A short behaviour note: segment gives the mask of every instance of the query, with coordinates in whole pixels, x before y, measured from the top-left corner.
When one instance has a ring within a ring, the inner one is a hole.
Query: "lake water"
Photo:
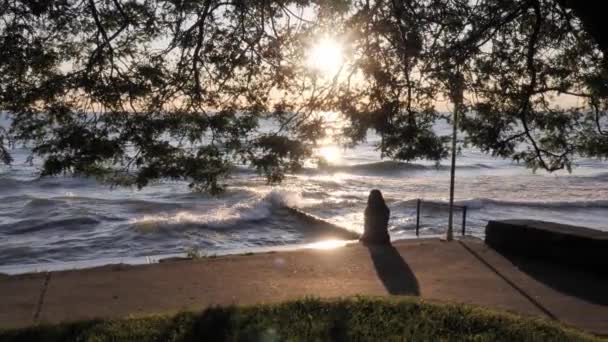
[[[17,272],[21,270],[44,269],[59,264],[65,265],[135,260],[157,255],[177,254],[194,249],[205,255],[278,248],[317,241],[326,237],[322,231],[312,229],[282,208],[286,204],[356,232],[362,231],[363,212],[370,189],[377,188],[382,191],[391,211],[390,229],[393,239],[414,238],[417,198],[430,202],[422,204],[421,235],[443,234],[447,226],[447,208],[432,203],[446,203],[449,195],[449,160],[436,168],[432,162],[402,163],[381,160],[373,145],[379,140],[371,134],[367,142],[353,150],[343,150],[328,139],[320,151],[335,166],[321,170],[310,167],[297,174],[289,175],[281,186],[267,186],[265,179],[246,169],[237,169],[227,192],[218,197],[191,192],[185,182],[161,182],[141,190],[120,188],[113,189],[92,179],[63,177],[37,178],[37,166],[24,164],[29,151],[24,148],[14,150],[15,162],[11,167],[0,166],[0,272]],[[464,149],[457,159],[456,188],[456,204],[468,206],[467,233],[482,237],[485,225],[489,219],[528,218],[553,221],[608,230],[608,164],[594,160],[578,160],[573,174],[533,172],[508,160],[493,158],[474,149]],[[461,213],[457,211],[455,229],[460,232]],[[449,134],[449,125],[437,125],[437,130]]]

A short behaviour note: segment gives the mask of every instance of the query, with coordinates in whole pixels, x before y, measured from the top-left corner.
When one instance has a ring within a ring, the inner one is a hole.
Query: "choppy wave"
[[[114,200],[85,197],[64,197],[36,198],[25,195],[11,197],[11,201],[21,201],[24,212],[11,219],[6,214],[0,224],[0,239],[6,239],[0,254],[0,264],[26,264],[34,262],[52,262],[114,257],[118,255],[151,255],[182,252],[191,246],[212,252],[218,251],[322,241],[329,238],[340,239],[353,239],[353,233],[343,228],[320,222],[311,222],[311,218],[286,208],[306,207],[311,201],[303,198],[299,192],[275,190],[258,196],[254,201],[250,198],[229,202],[222,206],[203,200],[185,209],[176,204],[119,198]],[[133,205],[148,207],[148,213],[138,215],[133,209]],[[0,210],[0,215],[7,213],[4,205]],[[27,212],[41,214],[28,218]],[[126,206],[132,206],[121,213],[117,213]],[[70,200],[74,206],[63,206]]]
[[[36,197],[28,195],[8,196],[1,199],[8,203],[15,203],[21,205],[21,210],[24,215],[38,213],[42,210],[50,210],[54,208],[75,207],[81,206],[96,207],[101,211],[105,210],[110,211],[114,208],[128,208],[134,212],[157,210],[165,210],[178,209],[187,205],[179,201],[168,202],[139,199],[111,198],[100,198],[70,195],[47,197]]]
[[[20,186],[23,182],[17,180],[13,178],[7,177],[0,177],[0,191],[12,191]]]
[[[27,219],[0,225],[0,231],[5,231],[5,235],[19,235],[39,232],[44,230],[48,231],[57,230],[81,229],[86,226],[99,224],[101,221],[93,217],[87,216],[83,216],[79,217],[72,217],[52,220],[46,219]]]
[[[349,165],[328,165],[315,168],[305,169],[306,173],[338,173],[336,172],[355,174],[384,175],[397,174],[420,171],[437,170],[444,171],[449,170],[449,166],[443,165],[427,165],[412,163],[386,160],[377,162],[365,163]],[[457,169],[464,170],[473,170],[492,169],[492,166],[480,163],[475,164],[457,165]]]
[[[458,205],[465,205],[472,208],[480,208],[488,205],[505,206],[516,206],[540,208],[558,209],[561,208],[608,208],[608,200],[598,200],[576,201],[518,201],[498,200],[483,198],[485,199],[475,199],[457,202]]]
[[[569,201],[519,201],[499,200],[487,198],[472,198],[474,199],[461,200],[457,200],[453,203],[458,206],[465,206],[469,209],[481,209],[490,206],[496,206],[525,207],[541,209],[558,209],[563,208],[567,209],[588,208],[608,209],[608,200]],[[449,202],[441,200],[424,200],[422,205],[433,205],[443,207],[447,207]],[[406,207],[416,206],[417,199],[410,199],[412,200],[401,201],[396,204],[399,206],[408,206]]]
[[[381,161],[379,162],[367,163],[351,165],[341,165],[333,166],[331,165],[319,168],[319,171],[354,173],[384,173],[399,172],[421,170],[425,170],[429,168],[423,165],[411,163],[392,161]]]
[[[12,178],[14,177],[0,177],[0,193],[5,193],[14,192],[18,190],[25,190],[38,191],[41,189],[53,190],[52,189],[70,190],[95,187],[102,187],[105,185],[99,184],[94,178],[76,177],[65,177],[61,176],[53,177],[38,177],[32,174],[27,177]]]
[[[31,263],[141,256],[183,252],[190,247],[212,254],[254,248],[314,242],[329,238],[351,238],[347,231],[309,223],[284,207],[293,207],[353,231],[361,231],[363,223],[363,214],[370,188],[381,188],[391,210],[391,235],[397,238],[410,237],[416,221],[416,200],[411,198],[446,199],[448,194],[449,166],[422,162],[410,163],[380,160],[372,143],[340,157],[341,164],[319,168],[306,168],[294,175],[288,175],[280,187],[272,187],[252,169],[240,166],[235,167],[227,192],[218,197],[189,191],[185,181],[161,181],[142,190],[119,188],[114,189],[91,178],[65,177],[37,177],[37,168],[26,164],[0,169],[0,265],[15,265]],[[599,195],[608,192],[608,165],[604,162],[584,161],[583,171],[549,177],[533,175],[523,167],[465,148],[458,160],[457,196],[470,197],[455,204],[468,206],[467,230],[481,237],[488,219],[533,218],[581,225],[602,230],[606,229],[604,218],[608,216],[608,199]],[[447,201],[435,200],[437,210],[425,210],[420,228],[422,232],[436,233],[444,231],[446,225]],[[27,149],[15,152],[16,160],[25,160]]]
[[[608,172],[601,172],[603,173],[598,173],[593,175],[585,176],[574,176],[577,178],[581,180],[591,180],[604,182],[608,182]]]

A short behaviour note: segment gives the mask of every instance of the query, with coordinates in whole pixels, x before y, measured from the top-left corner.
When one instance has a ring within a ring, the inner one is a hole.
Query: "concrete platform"
[[[117,265],[91,269],[13,276],[0,276],[0,327],[18,327],[44,322],[58,322],[95,318],[122,317],[163,312],[173,312],[184,309],[197,310],[213,305],[238,305],[275,302],[307,296],[334,297],[357,295],[412,295],[431,300],[468,303],[561,321],[592,333],[608,335],[608,297],[603,293],[608,287],[608,279],[569,270],[549,269],[542,278],[531,270],[542,266],[521,261],[517,264],[495,252],[478,239],[445,242],[435,239],[398,241],[393,248],[367,248],[357,243],[340,248],[323,250],[306,250],[225,257],[137,266]],[[579,288],[590,290],[594,295],[577,292],[558,284],[565,279],[576,279]]]

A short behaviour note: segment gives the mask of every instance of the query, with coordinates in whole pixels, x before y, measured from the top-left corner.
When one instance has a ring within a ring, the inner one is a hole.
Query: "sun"
[[[334,164],[338,162],[342,159],[342,151],[336,146],[323,146],[318,149],[318,154],[324,161],[329,163]]]
[[[326,36],[321,39],[311,46],[308,55],[308,66],[314,70],[326,76],[334,77],[339,72],[344,62],[343,47],[337,40]]]

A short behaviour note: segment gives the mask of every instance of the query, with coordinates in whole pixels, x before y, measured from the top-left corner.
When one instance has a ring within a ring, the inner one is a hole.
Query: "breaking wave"
[[[231,228],[238,229],[237,224],[245,222],[257,222],[262,221],[276,214],[276,210],[288,207],[291,208],[300,208],[309,204],[312,200],[304,200],[300,193],[294,192],[274,190],[254,201],[240,202],[234,205],[215,208],[208,212],[202,213],[196,210],[183,210],[172,213],[153,215],[145,215],[131,219],[130,224],[138,229],[155,229],[164,227],[185,226],[203,226],[207,228]]]

